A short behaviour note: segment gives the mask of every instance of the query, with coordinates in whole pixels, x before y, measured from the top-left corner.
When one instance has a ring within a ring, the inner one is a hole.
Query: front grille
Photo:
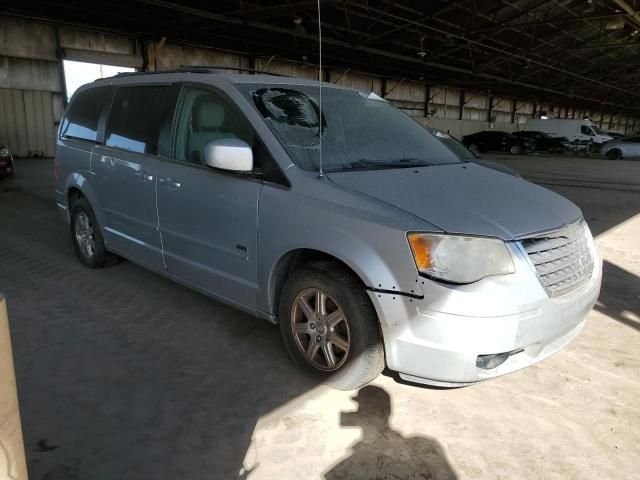
[[[594,266],[594,260],[590,244],[591,236],[585,222],[582,220],[559,230],[539,237],[523,240],[522,244],[536,270],[541,283],[550,297],[557,297],[568,293],[580,287],[591,277]]]

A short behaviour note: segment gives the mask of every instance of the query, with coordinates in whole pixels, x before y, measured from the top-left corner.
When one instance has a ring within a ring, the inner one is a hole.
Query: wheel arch
[[[86,177],[80,173],[75,173],[68,176],[65,182],[64,192],[68,207],[69,214],[71,214],[71,210],[74,202],[81,198],[86,198],[95,214],[100,225],[103,226],[104,224],[102,212],[100,207],[100,203],[90,183]]]
[[[615,152],[615,159],[623,159],[624,157],[622,149],[618,147],[612,147],[614,148],[610,148],[606,153],[605,156],[609,157],[609,155]]]
[[[288,277],[295,271],[311,263],[322,260],[334,262],[350,272],[359,282],[365,289],[369,287],[364,279],[364,272],[359,272],[345,261],[332,254],[319,250],[311,248],[296,248],[285,253],[278,259],[271,271],[268,282],[268,295],[269,309],[274,319],[277,318],[277,313],[279,308],[280,296],[283,287]]]

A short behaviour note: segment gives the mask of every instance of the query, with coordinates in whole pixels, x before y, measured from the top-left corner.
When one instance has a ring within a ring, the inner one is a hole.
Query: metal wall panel
[[[0,89],[0,141],[8,144],[15,156],[23,156],[38,155],[53,156],[54,152],[55,126],[53,111],[53,101],[51,92],[13,89]]]
[[[0,88],[24,89],[35,90],[43,90],[55,92],[60,92],[60,80],[57,63],[48,61],[36,60],[8,57],[0,57]]]
[[[353,73],[342,70],[330,70],[330,81],[337,84],[353,88],[365,92],[373,92],[381,96],[382,94],[382,80],[377,77]]]
[[[248,68],[248,59],[235,54],[208,49],[185,46],[168,43],[156,50],[157,46],[153,45],[149,50],[149,59],[155,59],[155,66],[156,70],[173,69],[178,68],[182,65],[192,65],[243,68]],[[237,73],[237,71],[230,70],[228,72]]]
[[[311,65],[306,66],[298,64],[279,61],[271,61],[267,67],[258,66],[264,62],[259,62],[256,69],[263,69],[271,73],[290,76],[312,80],[318,80],[318,67]]]
[[[139,54],[136,47],[136,42],[133,38],[102,33],[63,27],[60,27],[59,31],[60,45],[64,48],[104,53],[111,53],[123,55],[130,55],[134,56]]]
[[[68,60],[123,67],[129,67],[139,69],[143,67],[143,60],[141,55],[128,55],[116,53],[89,51],[69,48],[63,48],[63,59]]]
[[[55,27],[49,24],[32,22],[14,17],[0,17],[0,56],[45,60],[56,62],[57,60],[56,52]]]

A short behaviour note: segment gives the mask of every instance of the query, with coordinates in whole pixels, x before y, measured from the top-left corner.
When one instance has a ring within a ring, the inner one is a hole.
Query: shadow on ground
[[[33,179],[25,169],[19,171],[14,182],[4,184],[0,194],[0,289],[6,294],[11,324],[18,386],[30,479],[35,480],[223,479],[252,478],[252,466],[244,463],[258,419],[315,388],[317,384],[300,373],[287,358],[277,328],[127,262],[102,270],[87,270],[76,260],[68,230],[56,211],[51,183],[32,161]],[[327,478],[455,478],[441,447],[433,438],[404,437],[389,426],[390,397],[383,389],[370,386],[357,393],[358,412],[343,414],[343,426],[361,426],[364,436],[349,456],[327,472]]]
[[[349,456],[341,460],[324,474],[325,480],[364,479],[456,479],[457,477],[449,463],[442,447],[438,441],[432,438],[420,436],[406,437],[390,427],[389,420],[392,410],[390,395],[381,387],[370,385],[359,390],[354,399],[359,404],[356,412],[341,412],[341,427],[358,427],[362,429],[362,439],[351,448],[352,452]]]
[[[604,261],[603,266],[603,282],[600,296],[594,309],[630,327],[640,331],[640,322],[634,320],[633,315],[637,318],[640,317],[640,278],[632,273],[608,261]]]
[[[287,358],[276,327],[226,306],[127,262],[102,270],[87,270],[76,261],[68,230],[57,213],[54,201],[5,183],[0,193],[0,290],[7,296],[29,473],[32,480],[145,479],[228,479],[248,476],[242,465],[258,419],[316,387]]]

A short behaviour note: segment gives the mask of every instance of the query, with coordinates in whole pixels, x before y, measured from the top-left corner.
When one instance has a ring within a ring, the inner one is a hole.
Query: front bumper
[[[387,364],[390,369],[399,372],[401,377],[410,381],[442,386],[461,386],[506,374],[538,362],[560,350],[581,332],[588,313],[598,299],[602,273],[601,260],[593,246],[595,265],[591,277],[576,290],[560,297],[550,298],[541,285],[525,254],[514,246],[512,252],[516,261],[516,274],[497,277],[489,277],[470,285],[446,285],[420,278],[425,298],[420,299],[407,296],[370,291],[369,295],[378,313],[384,338]],[[498,354],[507,352],[515,352],[496,368],[486,369],[476,366],[478,356]]]

